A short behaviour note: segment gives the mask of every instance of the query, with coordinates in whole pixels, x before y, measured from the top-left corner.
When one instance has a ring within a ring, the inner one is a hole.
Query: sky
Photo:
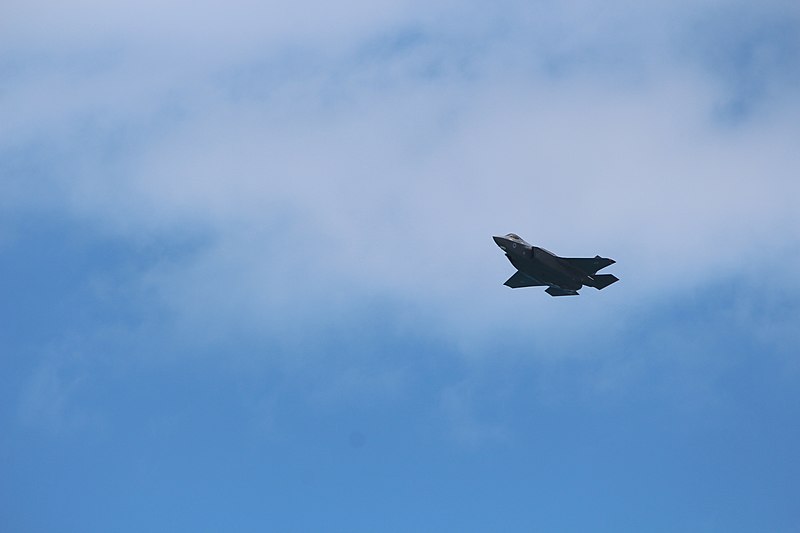
[[[795,1],[678,0],[670,2],[503,0],[497,2],[400,0],[172,2],[4,0],[0,16],[0,531],[73,531],[421,531],[800,532],[800,145],[800,8]],[[611,256],[619,282],[600,292],[586,287],[579,297],[552,298],[538,288],[511,290],[501,285],[514,271],[490,237],[511,232],[566,257]]]

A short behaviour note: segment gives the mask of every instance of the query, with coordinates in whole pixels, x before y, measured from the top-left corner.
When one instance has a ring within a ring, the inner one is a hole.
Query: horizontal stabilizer
[[[619,280],[617,277],[611,274],[601,274],[599,275],[594,275],[593,278],[595,282],[594,287],[598,289],[602,289],[615,282]]]
[[[590,275],[594,275],[598,271],[616,262],[612,259],[599,257],[598,255],[593,258],[563,258],[569,265],[582,271]]]
[[[519,288],[524,287],[541,286],[546,285],[537,280],[525,274],[518,270],[514,275],[509,278],[504,284],[505,285],[512,288]]]
[[[580,295],[576,290],[564,289],[560,287],[556,286],[551,286],[545,291],[552,296],[561,296],[576,295]]]

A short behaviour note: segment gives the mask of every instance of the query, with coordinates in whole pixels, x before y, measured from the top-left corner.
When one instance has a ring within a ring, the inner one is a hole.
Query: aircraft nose
[[[493,236],[493,239],[496,244],[501,248],[505,250],[506,246],[505,245],[505,238],[497,236]]]

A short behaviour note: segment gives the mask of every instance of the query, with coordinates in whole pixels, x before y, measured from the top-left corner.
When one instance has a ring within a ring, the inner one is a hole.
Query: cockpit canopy
[[[519,241],[523,241],[523,239],[517,235],[513,233],[510,233],[506,235],[506,238],[513,240]]]

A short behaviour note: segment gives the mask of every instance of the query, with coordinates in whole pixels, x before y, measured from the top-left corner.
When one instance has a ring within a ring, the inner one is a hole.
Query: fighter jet
[[[579,295],[578,291],[584,285],[601,289],[619,280],[613,274],[597,274],[598,271],[616,262],[612,259],[596,256],[592,258],[562,258],[543,248],[531,245],[517,235],[510,233],[504,236],[493,236],[495,243],[504,251],[507,258],[518,271],[503,284],[512,288],[539,286],[548,286],[545,292],[553,296]]]

